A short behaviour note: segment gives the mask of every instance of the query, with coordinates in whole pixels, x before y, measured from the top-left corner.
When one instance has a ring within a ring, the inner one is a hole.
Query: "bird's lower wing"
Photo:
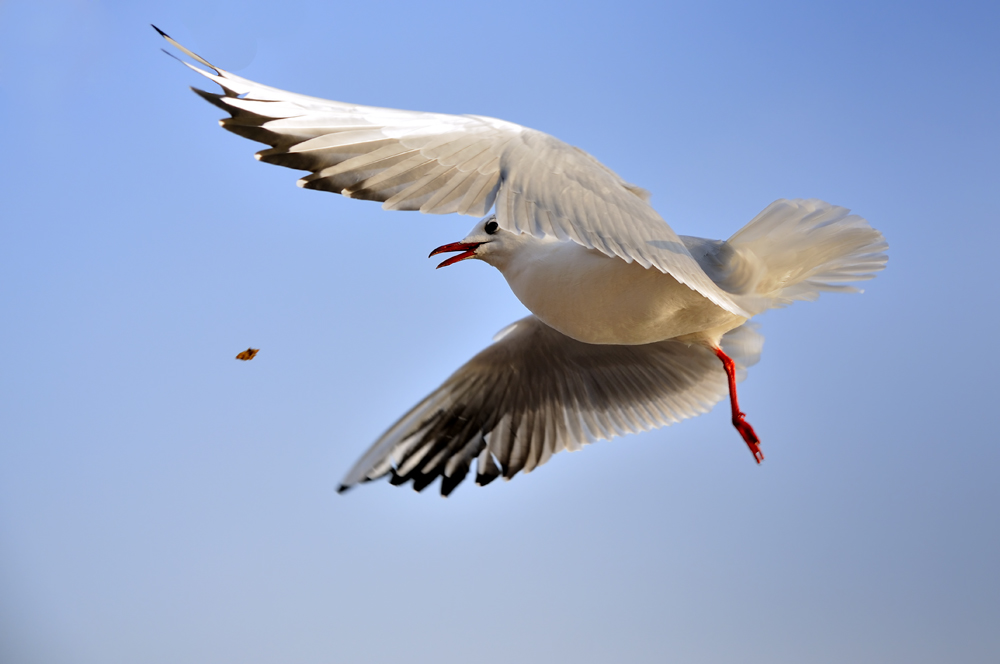
[[[626,182],[590,155],[544,133],[485,116],[428,113],[362,106],[301,95],[265,86],[221,70],[160,32],[170,43],[212,71],[184,63],[222,87],[222,94],[194,89],[201,96],[231,115],[220,124],[236,134],[271,146],[256,155],[262,161],[311,172],[298,181],[303,187],[334,192],[348,197],[382,202],[385,209],[484,215],[496,204],[498,223],[507,230],[572,240],[612,256],[664,271],[736,315],[750,316],[704,274],[673,230],[647,202],[648,193]]]
[[[505,330],[493,344],[478,354],[390,428],[356,464],[342,481],[341,490],[388,475],[392,484],[410,482],[418,492],[441,476],[441,494],[448,495],[466,476],[475,460],[477,484],[483,485],[500,476],[509,479],[519,472],[529,472],[562,450],[578,450],[583,444],[660,427],[706,412],[727,393],[726,375],[713,352],[708,348],[671,341],[635,346],[592,345],[574,341],[529,315]],[[760,346],[752,329],[743,331],[744,362],[754,363]]]

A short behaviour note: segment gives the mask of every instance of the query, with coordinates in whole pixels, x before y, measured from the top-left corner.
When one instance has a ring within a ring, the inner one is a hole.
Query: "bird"
[[[649,192],[624,180],[591,155],[548,134],[496,118],[387,109],[320,99],[262,85],[218,68],[153,26],[171,45],[196,62],[180,61],[221,87],[222,92],[192,91],[230,115],[219,124],[235,134],[269,146],[254,155],[261,161],[307,172],[298,186],[381,203],[384,209],[482,217],[464,239],[435,248],[429,255],[452,254],[438,268],[475,258],[497,268],[530,315],[502,329],[488,345],[385,431],[346,474],[338,491],[381,478],[422,491],[440,477],[440,494],[447,497],[473,470],[478,486],[534,470],[562,450],[577,450],[589,443],[662,427],[706,412],[728,396],[731,422],[759,465],[764,458],[760,438],[739,407],[736,385],[760,356],[763,340],[752,317],[799,300],[815,300],[823,291],[860,292],[851,282],[870,279],[886,265],[888,246],[882,234],[851,210],[816,199],[777,199],[725,241],[676,234],[651,205]]]

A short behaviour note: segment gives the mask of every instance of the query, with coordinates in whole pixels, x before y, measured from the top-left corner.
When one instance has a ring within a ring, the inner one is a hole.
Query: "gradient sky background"
[[[0,4],[0,348],[0,660],[19,664],[500,662],[996,662],[1000,647],[1000,458],[997,429],[998,246],[1000,242],[1000,10],[995,2],[412,3],[127,2],[8,0]],[[383,212],[378,205],[295,188],[296,172],[255,162],[255,144],[218,129],[221,113],[188,91],[188,85],[212,86],[169,57],[151,22],[218,65],[277,88],[370,105],[495,116],[549,132],[594,154],[626,179],[652,191],[654,206],[679,233],[726,238],[777,197],[816,197],[851,208],[886,234],[889,266],[860,296],[833,295],[763,315],[764,355],[741,388],[741,403],[763,439],[767,461],[757,468],[722,409],[672,427],[560,455],[534,473],[479,489],[467,481],[447,500],[380,482],[337,496],[336,483],[376,435],[524,312],[496,270],[475,261],[436,272],[428,250],[463,237],[475,219]],[[232,359],[250,344],[262,350],[252,363]]]

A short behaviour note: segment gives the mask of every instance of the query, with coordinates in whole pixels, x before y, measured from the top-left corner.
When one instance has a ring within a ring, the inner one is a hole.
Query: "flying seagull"
[[[537,130],[485,116],[437,114],[362,106],[301,95],[258,84],[220,69],[157,30],[169,43],[211,71],[183,62],[221,87],[222,92],[193,91],[230,115],[219,123],[229,131],[270,146],[255,155],[261,161],[309,172],[297,182],[300,186],[383,203],[383,209],[484,216],[463,240],[435,248],[430,255],[457,252],[437,267],[477,258],[497,268],[531,315],[508,326],[484,349],[393,425],[369,449],[343,479],[340,490],[386,476],[396,485],[409,482],[419,492],[441,476],[441,495],[448,495],[476,465],[476,484],[533,470],[559,451],[579,449],[583,444],[664,426],[706,412],[728,394],[733,424],[759,464],[763,459],[760,440],[738,405],[736,383],[758,358],[763,340],[748,322],[755,314],[799,300],[815,300],[821,291],[858,292],[849,282],[872,278],[887,263],[885,238],[861,217],[817,199],[776,200],[726,241],[677,235],[649,204],[649,192],[627,182],[587,153]]]

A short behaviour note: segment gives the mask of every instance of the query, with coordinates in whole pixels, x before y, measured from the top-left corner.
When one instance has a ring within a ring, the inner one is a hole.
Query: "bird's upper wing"
[[[570,339],[530,315],[505,329],[491,345],[470,360],[380,437],[343,479],[341,491],[359,483],[390,475],[393,485],[411,481],[418,492],[441,476],[441,494],[448,495],[466,476],[475,459],[477,484],[486,484],[501,475],[508,479],[520,471],[529,472],[562,450],[576,450],[586,443],[659,427],[706,412],[727,393],[726,375],[720,362],[709,348],[669,340],[645,345],[622,346],[586,344]],[[731,333],[736,344],[723,343],[743,367],[754,363],[760,350],[759,334],[745,327]]]
[[[385,209],[485,215],[495,203],[498,223],[507,230],[573,240],[588,248],[665,272],[734,314],[750,317],[737,303],[706,276],[675,233],[647,202],[648,193],[626,182],[588,154],[546,134],[516,124],[482,116],[427,113],[361,106],[301,95],[264,86],[219,69],[160,32],[170,43],[215,72],[184,63],[224,88],[222,94],[194,91],[231,115],[221,125],[234,133],[272,146],[256,154],[263,161],[312,172],[298,182],[303,187],[335,192],[353,198],[381,201]]]

